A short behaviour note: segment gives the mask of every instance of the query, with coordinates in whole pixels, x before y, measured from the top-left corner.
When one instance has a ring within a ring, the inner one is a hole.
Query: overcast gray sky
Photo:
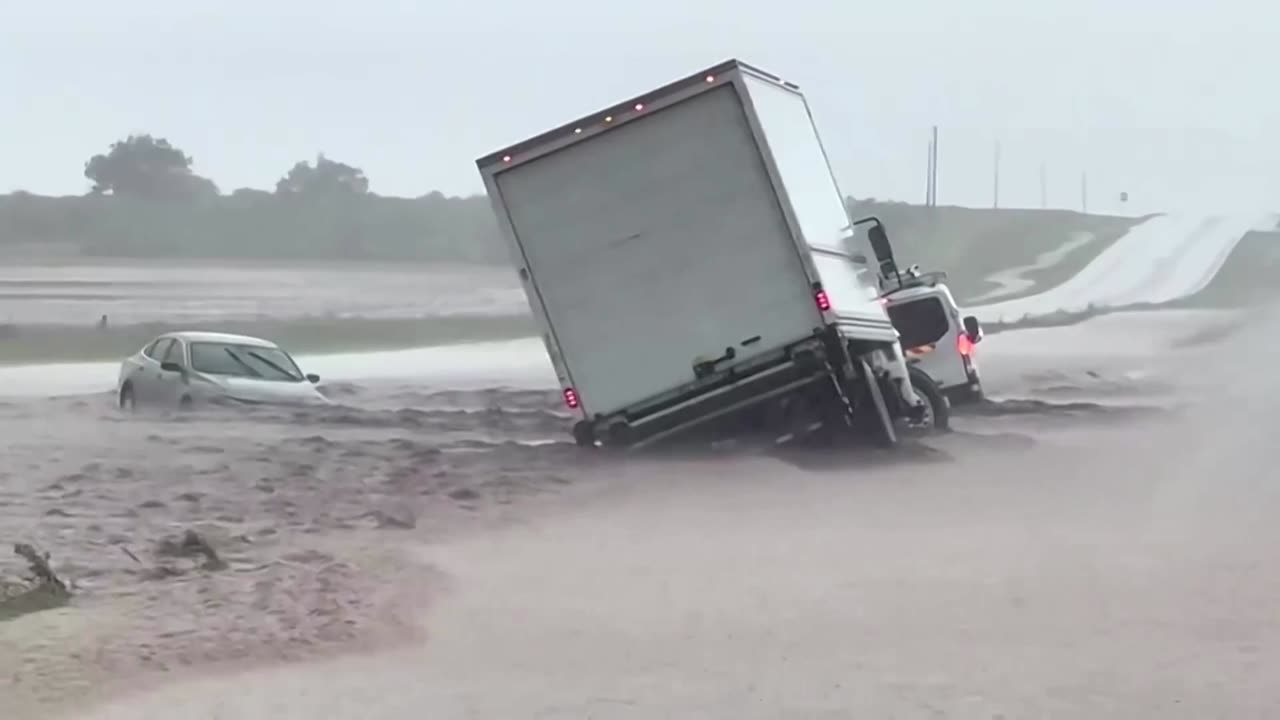
[[[228,190],[245,186],[267,188],[293,163],[321,152],[366,169],[375,191],[387,195],[466,194],[481,190],[472,160],[484,153],[730,57],[738,57],[800,84],[808,96],[846,194],[920,201],[923,197],[928,126],[942,126],[939,192],[943,204],[991,205],[993,141],[1003,139],[1002,205],[1039,206],[1039,165],[1047,163],[1051,206],[1079,207],[1081,171],[1089,170],[1090,210],[1117,210],[1119,191],[1130,192],[1129,210],[1280,205],[1280,97],[1274,77],[1280,60],[1280,4],[1127,0],[897,0],[879,3],[736,0],[645,0],[639,3],[507,0],[467,3],[436,0],[223,0],[206,4],[152,0],[0,0],[0,191],[20,189],[49,194],[81,193],[84,159],[132,131],[165,136],[195,157],[197,170]]]

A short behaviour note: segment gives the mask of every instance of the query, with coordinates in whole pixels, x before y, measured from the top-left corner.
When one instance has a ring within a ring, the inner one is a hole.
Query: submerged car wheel
[[[136,399],[133,388],[130,384],[126,383],[120,390],[118,398],[118,407],[122,410],[129,412],[135,411],[137,406]]]
[[[183,395],[178,404],[178,409],[182,411],[187,411],[192,409],[193,405],[193,401],[190,395]]]

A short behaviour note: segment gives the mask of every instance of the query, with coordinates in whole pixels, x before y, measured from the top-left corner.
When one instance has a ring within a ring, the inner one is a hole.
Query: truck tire
[[[788,443],[797,441],[808,444],[827,445],[848,439],[849,427],[847,407],[828,377],[819,381],[804,391],[790,395],[780,403],[778,415],[770,426],[779,433],[774,441]]]
[[[924,372],[914,365],[910,365],[907,370],[913,390],[926,402],[926,409],[924,421],[918,424],[908,422],[907,427],[914,431],[927,432],[947,432],[949,428],[949,403],[935,382]]]
[[[870,365],[865,358],[860,357],[854,363],[859,376],[858,381],[862,386],[856,396],[858,400],[854,409],[857,416],[857,426],[876,446],[888,448],[895,446],[898,440],[894,422],[879,383]]]
[[[575,442],[579,447],[595,447],[596,438],[593,424],[587,421],[578,421],[573,427],[572,431]]]

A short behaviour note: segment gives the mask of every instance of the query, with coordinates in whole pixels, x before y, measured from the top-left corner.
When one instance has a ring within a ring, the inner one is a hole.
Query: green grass
[[[364,196],[311,198],[281,197],[255,190],[242,190],[229,194],[186,203],[111,196],[44,197],[23,193],[0,195],[0,251],[27,257],[62,257],[310,259],[506,263],[508,255],[498,233],[490,203],[485,196],[451,198],[435,193],[419,198]]]
[[[1219,271],[1205,288],[1194,294],[1168,303],[1139,303],[1110,307],[1091,307],[1078,311],[1063,311],[1001,323],[984,324],[984,331],[991,333],[1023,329],[1069,326],[1083,322],[1099,316],[1123,312],[1136,312],[1175,309],[1229,310],[1264,304],[1280,300],[1280,283],[1276,279],[1280,271],[1280,231],[1254,231],[1245,235]]]
[[[1215,308],[1224,307],[1236,307],[1280,298],[1280,231],[1251,231],[1244,236],[1210,283],[1198,293],[1179,302],[1183,306]]]
[[[925,270],[947,271],[950,288],[961,303],[995,289],[985,278],[997,272],[1034,263],[1041,254],[1057,249],[1077,232],[1092,232],[1096,240],[1071,253],[1058,264],[1045,270],[1028,273],[1025,277],[1036,285],[1027,291],[998,298],[1004,300],[1038,292],[1061,283],[1084,268],[1090,261],[1145,218],[1090,215],[1062,210],[987,209],[952,207],[931,208],[893,203],[867,202],[852,204],[851,210],[855,217],[877,216],[884,222],[900,266],[918,264]]]
[[[178,326],[160,323],[113,327],[101,330],[92,327],[0,325],[0,365],[111,360],[121,359],[137,351],[158,334],[176,330],[202,330],[244,334],[273,340],[295,354],[404,349],[458,343],[511,339],[537,335],[531,316],[513,316],[463,316],[404,319],[307,318],[225,322]]]

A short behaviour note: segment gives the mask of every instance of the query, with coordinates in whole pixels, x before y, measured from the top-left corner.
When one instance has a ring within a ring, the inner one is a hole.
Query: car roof
[[[266,348],[278,348],[277,344],[270,341],[249,336],[225,333],[197,331],[180,331],[165,334],[160,337],[166,337],[180,339],[187,342],[200,342],[223,343],[243,345]]]

